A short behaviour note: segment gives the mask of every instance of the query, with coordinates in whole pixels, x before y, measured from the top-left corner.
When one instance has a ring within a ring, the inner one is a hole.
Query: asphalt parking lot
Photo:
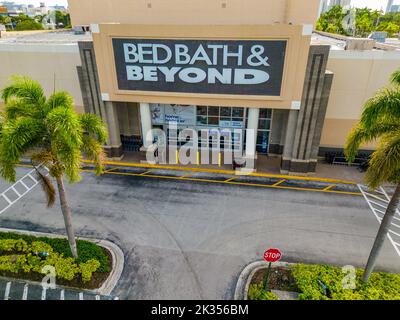
[[[264,249],[272,246],[281,248],[285,261],[296,261],[361,266],[365,263],[379,225],[361,196],[270,188],[245,185],[236,185],[141,176],[117,175],[108,174],[98,178],[87,171],[82,182],[68,187],[73,216],[73,220],[77,235],[111,240],[121,247],[124,252],[126,261],[124,272],[113,294],[123,299],[231,299],[239,272],[250,262],[261,259]],[[0,216],[0,226],[46,232],[64,233],[63,221],[59,207],[47,210],[42,191],[37,187]],[[400,259],[391,245],[386,243],[378,264],[378,269],[393,272],[400,272]],[[10,185],[0,180],[0,191]],[[18,168],[21,177],[29,168]]]

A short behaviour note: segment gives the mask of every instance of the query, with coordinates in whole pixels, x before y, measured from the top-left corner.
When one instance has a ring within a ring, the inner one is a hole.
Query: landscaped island
[[[400,275],[380,272],[372,274],[367,285],[361,282],[363,270],[356,269],[355,280],[349,272],[343,273],[342,268],[326,265],[316,265],[294,264],[287,267],[279,267],[273,268],[269,278],[269,285],[267,289],[294,292],[298,293],[298,300],[400,300]],[[248,293],[248,300],[275,300],[280,299],[273,292],[264,290],[263,283],[266,268],[257,271],[252,278]],[[355,289],[351,289],[352,279],[354,279]],[[346,290],[344,284],[350,286]]]
[[[67,239],[61,238],[38,237],[6,232],[0,232],[0,276],[10,277],[35,281],[42,281],[48,271],[44,272],[48,267],[43,269],[44,266],[50,266],[54,267],[56,276],[56,284],[73,287],[88,289],[95,289],[100,287],[107,278],[112,268],[112,262],[111,255],[108,250],[94,243],[83,240],[77,240],[77,245],[79,258],[75,260],[72,256]]]

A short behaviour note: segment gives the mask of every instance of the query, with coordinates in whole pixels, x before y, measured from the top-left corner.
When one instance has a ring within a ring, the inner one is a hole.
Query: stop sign
[[[280,250],[275,248],[271,248],[264,252],[264,260],[268,262],[275,262],[280,260],[282,256],[282,254]]]

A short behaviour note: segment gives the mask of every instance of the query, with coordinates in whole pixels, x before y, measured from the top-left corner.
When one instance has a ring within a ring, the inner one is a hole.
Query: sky
[[[369,7],[373,9],[378,9],[378,10],[382,8],[385,10],[387,5],[387,0],[352,0],[352,5],[356,6],[357,7],[365,7],[365,6]],[[50,6],[58,4],[59,5],[67,6],[67,0],[10,0],[8,1],[13,1],[17,3],[32,4],[33,4],[38,7],[40,2],[45,2],[47,6]],[[393,4],[400,4],[400,0],[395,0]]]

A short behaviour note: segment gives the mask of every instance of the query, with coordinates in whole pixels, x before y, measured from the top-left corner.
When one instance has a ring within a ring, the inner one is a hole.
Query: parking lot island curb
[[[248,292],[251,281],[256,272],[262,269],[267,268],[268,263],[263,260],[259,260],[261,261],[256,261],[251,263],[244,268],[240,274],[236,286],[234,296],[234,300],[248,300]],[[286,262],[280,261],[273,264],[274,267],[287,267],[293,264]]]
[[[103,295],[110,295],[112,291],[115,287],[122,273],[124,266],[124,256],[123,252],[116,244],[111,242],[107,240],[96,239],[77,236],[76,239],[89,241],[97,244],[107,249],[110,253],[112,257],[112,269],[108,277],[100,288],[92,290],[85,290],[87,291]],[[0,232],[10,232],[40,237],[57,238],[65,238],[65,235],[54,234],[24,230],[5,228],[0,228]]]

